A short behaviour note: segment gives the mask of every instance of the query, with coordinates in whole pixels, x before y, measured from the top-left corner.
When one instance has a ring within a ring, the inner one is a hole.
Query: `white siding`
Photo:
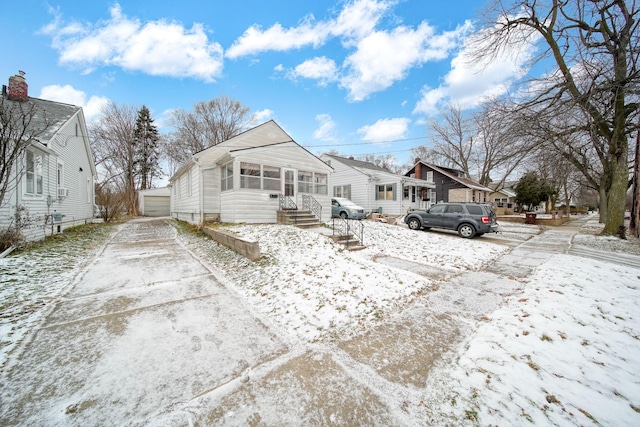
[[[183,170],[181,174],[173,178],[172,184],[171,201],[171,215],[176,218],[195,224],[201,222],[200,214],[201,214],[199,197],[200,190],[199,168],[196,164],[192,164]]]
[[[330,194],[333,195],[333,186],[340,186],[351,185],[351,200],[356,204],[364,208],[367,213],[377,208],[375,201],[374,194],[370,188],[369,177],[363,173],[336,160],[326,156],[320,157],[325,161],[330,161],[330,164],[334,169],[331,179],[331,183]]]
[[[296,144],[291,143],[268,147],[262,147],[241,152],[234,161],[234,190],[222,192],[221,203],[221,221],[234,223],[243,222],[257,223],[270,222],[276,222],[279,205],[279,199],[270,197],[271,194],[278,194],[282,191],[256,190],[240,188],[240,181],[239,174],[241,161],[295,170],[297,180],[297,171],[304,171],[327,174],[327,194],[305,193],[297,192],[294,202],[301,208],[302,204],[301,194],[309,194],[322,206],[321,221],[329,221],[331,214],[330,202],[331,196],[331,168],[303,149]],[[281,171],[281,181],[285,177]]]
[[[203,188],[204,212],[207,218],[214,218],[220,215],[220,172],[221,168],[217,167],[215,168],[203,169]]]
[[[7,196],[3,210],[8,212],[0,217],[0,228],[6,228],[14,215],[16,206],[20,205],[25,207],[33,221],[23,232],[28,240],[38,240],[72,226],[83,224],[93,219],[94,209],[94,167],[91,154],[87,151],[88,145],[82,115],[76,112],[58,131],[47,144],[46,148],[39,149],[36,145],[28,148],[42,155],[42,194],[26,194],[25,180],[23,175],[14,191]],[[68,196],[59,197],[59,188],[67,189]],[[62,166],[61,184],[58,184],[58,165]],[[46,205],[49,197],[52,205]]]
[[[94,213],[94,180],[91,154],[86,151],[85,138],[86,132],[80,116],[76,114],[54,138],[49,147],[58,153],[58,159],[50,159],[50,171],[49,192],[55,200],[52,207],[55,212],[63,215],[62,222],[63,228],[72,225],[76,225],[92,218]],[[60,186],[57,185],[57,175],[58,161],[62,166],[62,181]],[[69,196],[62,198],[58,198],[58,188],[66,188]]]
[[[204,218],[205,220],[219,217],[222,222],[241,223],[276,223],[279,206],[279,198],[274,196],[280,194],[282,190],[260,190],[240,188],[240,163],[246,162],[281,168],[281,183],[284,179],[283,167],[295,171],[297,181],[297,171],[304,171],[327,174],[327,194],[311,194],[322,207],[322,220],[330,220],[331,176],[332,169],[293,141],[275,122],[270,121],[222,143],[209,148],[195,155],[192,169],[192,195],[188,196],[186,190],[185,168],[171,178],[171,213],[173,217],[194,223]],[[233,189],[221,192],[221,165],[233,162]],[[301,207],[301,198],[298,192],[295,202]]]

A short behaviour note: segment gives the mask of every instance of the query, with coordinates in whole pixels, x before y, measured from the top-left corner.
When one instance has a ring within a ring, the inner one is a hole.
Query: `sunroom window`
[[[240,169],[240,187],[248,189],[261,189],[260,165],[255,163],[241,162]]]

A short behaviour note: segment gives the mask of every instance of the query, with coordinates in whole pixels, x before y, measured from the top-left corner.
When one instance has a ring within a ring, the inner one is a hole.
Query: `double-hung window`
[[[333,187],[334,197],[341,197],[351,199],[351,184],[347,185],[341,186],[335,186]]]
[[[221,191],[232,190],[233,188],[233,163],[231,162],[222,166],[221,171]]]
[[[394,185],[392,184],[387,184],[385,185],[378,185],[377,188],[377,195],[376,199],[379,200],[394,200]]]
[[[26,168],[25,172],[26,178],[26,185],[25,192],[28,194],[39,195],[43,195],[43,175],[42,177],[43,160],[42,155],[36,153],[30,150],[26,150]]]
[[[316,194],[320,194],[324,195],[328,194],[328,183],[327,174],[323,173],[316,173],[314,174],[315,178],[315,184],[314,193]]]
[[[302,193],[313,193],[313,173],[306,171],[298,171],[298,191]]]

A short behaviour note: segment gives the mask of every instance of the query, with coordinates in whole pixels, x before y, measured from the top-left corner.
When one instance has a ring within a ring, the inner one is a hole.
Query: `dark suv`
[[[443,203],[434,205],[428,211],[410,211],[406,216],[404,221],[410,229],[417,230],[423,229],[438,228],[453,230],[457,231],[459,235],[465,238],[471,238],[475,236],[479,236],[488,232],[498,232],[498,226],[495,213],[489,205],[474,203]]]

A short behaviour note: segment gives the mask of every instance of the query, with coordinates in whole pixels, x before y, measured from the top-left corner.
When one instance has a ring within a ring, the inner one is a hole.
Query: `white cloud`
[[[247,125],[250,128],[256,126],[274,118],[275,115],[273,111],[269,109],[264,109],[255,112],[252,114]]]
[[[336,141],[336,124],[333,120],[330,115],[326,114],[318,114],[315,118],[319,123],[319,127],[314,131],[313,136],[314,139],[330,142]]]
[[[384,142],[393,141],[405,138],[411,120],[407,118],[394,118],[390,119],[381,119],[372,125],[367,125],[359,128],[357,132],[362,135],[361,140],[373,142]]]
[[[423,87],[421,99],[417,103],[413,113],[435,114],[444,102],[459,105],[463,108],[472,108],[489,99],[506,93],[513,82],[523,76],[526,72],[526,64],[530,61],[535,49],[534,40],[522,38],[520,43],[505,46],[492,57],[478,57],[477,53],[479,39],[483,45],[495,46],[500,42],[487,38],[487,30],[482,30],[467,39],[458,55],[451,62],[451,69],[444,79],[444,83],[436,88]]]
[[[318,84],[321,86],[325,86],[330,82],[336,80],[337,67],[334,61],[323,56],[311,59],[304,62],[295,67],[296,68],[289,73],[289,77],[294,79],[300,77],[318,80]]]
[[[404,79],[410,69],[430,61],[444,59],[457,44],[457,39],[468,30],[471,24],[467,23],[454,31],[436,35],[434,28],[423,22],[415,29],[407,27],[398,27],[389,32],[385,31],[373,32],[359,42],[355,52],[347,58],[344,65],[347,70],[346,76],[341,80],[341,85],[349,91],[348,98],[354,101],[360,101],[367,98],[372,93],[384,90],[393,85],[396,81]]]
[[[217,43],[209,42],[204,27],[200,24],[194,24],[190,30],[178,23],[161,20],[142,23],[138,20],[126,18],[119,5],[115,4],[110,10],[110,19],[94,25],[81,25],[77,23],[62,25],[60,17],[56,16],[53,22],[41,29],[42,33],[52,36],[52,46],[60,52],[60,63],[82,67],[85,73],[91,73],[96,67],[115,65],[131,71],[138,71],[153,75],[177,77],[190,77],[210,82],[220,75],[223,67],[223,58],[222,47]]]
[[[104,97],[92,96],[87,100],[85,92],[76,89],[69,85],[49,85],[42,88],[38,98],[70,104],[82,107],[85,118],[88,124],[100,115],[102,106],[106,105],[109,101],[109,99]]]
[[[254,25],[247,29],[232,45],[225,54],[228,58],[235,59],[268,51],[286,51],[311,46],[316,48],[324,44],[331,37],[345,37],[345,43],[350,45],[350,40],[354,38],[358,39],[373,29],[384,13],[394,2],[387,0],[355,0],[345,5],[345,6],[337,18],[324,21],[316,21],[312,15],[306,16],[298,26],[286,28],[277,23],[265,30],[259,25]]]
[[[393,0],[353,0],[345,4],[336,18],[316,22],[313,16],[307,16],[298,26],[287,28],[278,23],[266,29],[254,25],[233,43],[226,53],[227,58],[236,58],[268,51],[285,51],[307,47],[319,48],[332,38],[340,38],[344,48],[351,52],[339,69],[334,60],[322,57],[322,62],[317,58],[307,60],[286,74],[293,79],[300,77],[317,79],[322,87],[333,81],[339,81],[341,87],[348,91],[347,98],[352,101],[362,101],[373,93],[387,89],[396,82],[405,78],[410,70],[427,62],[446,58],[462,36],[470,30],[472,24],[468,22],[453,31],[437,34],[434,28],[423,21],[417,28],[402,26],[386,31],[376,30],[383,18],[397,2]]]

